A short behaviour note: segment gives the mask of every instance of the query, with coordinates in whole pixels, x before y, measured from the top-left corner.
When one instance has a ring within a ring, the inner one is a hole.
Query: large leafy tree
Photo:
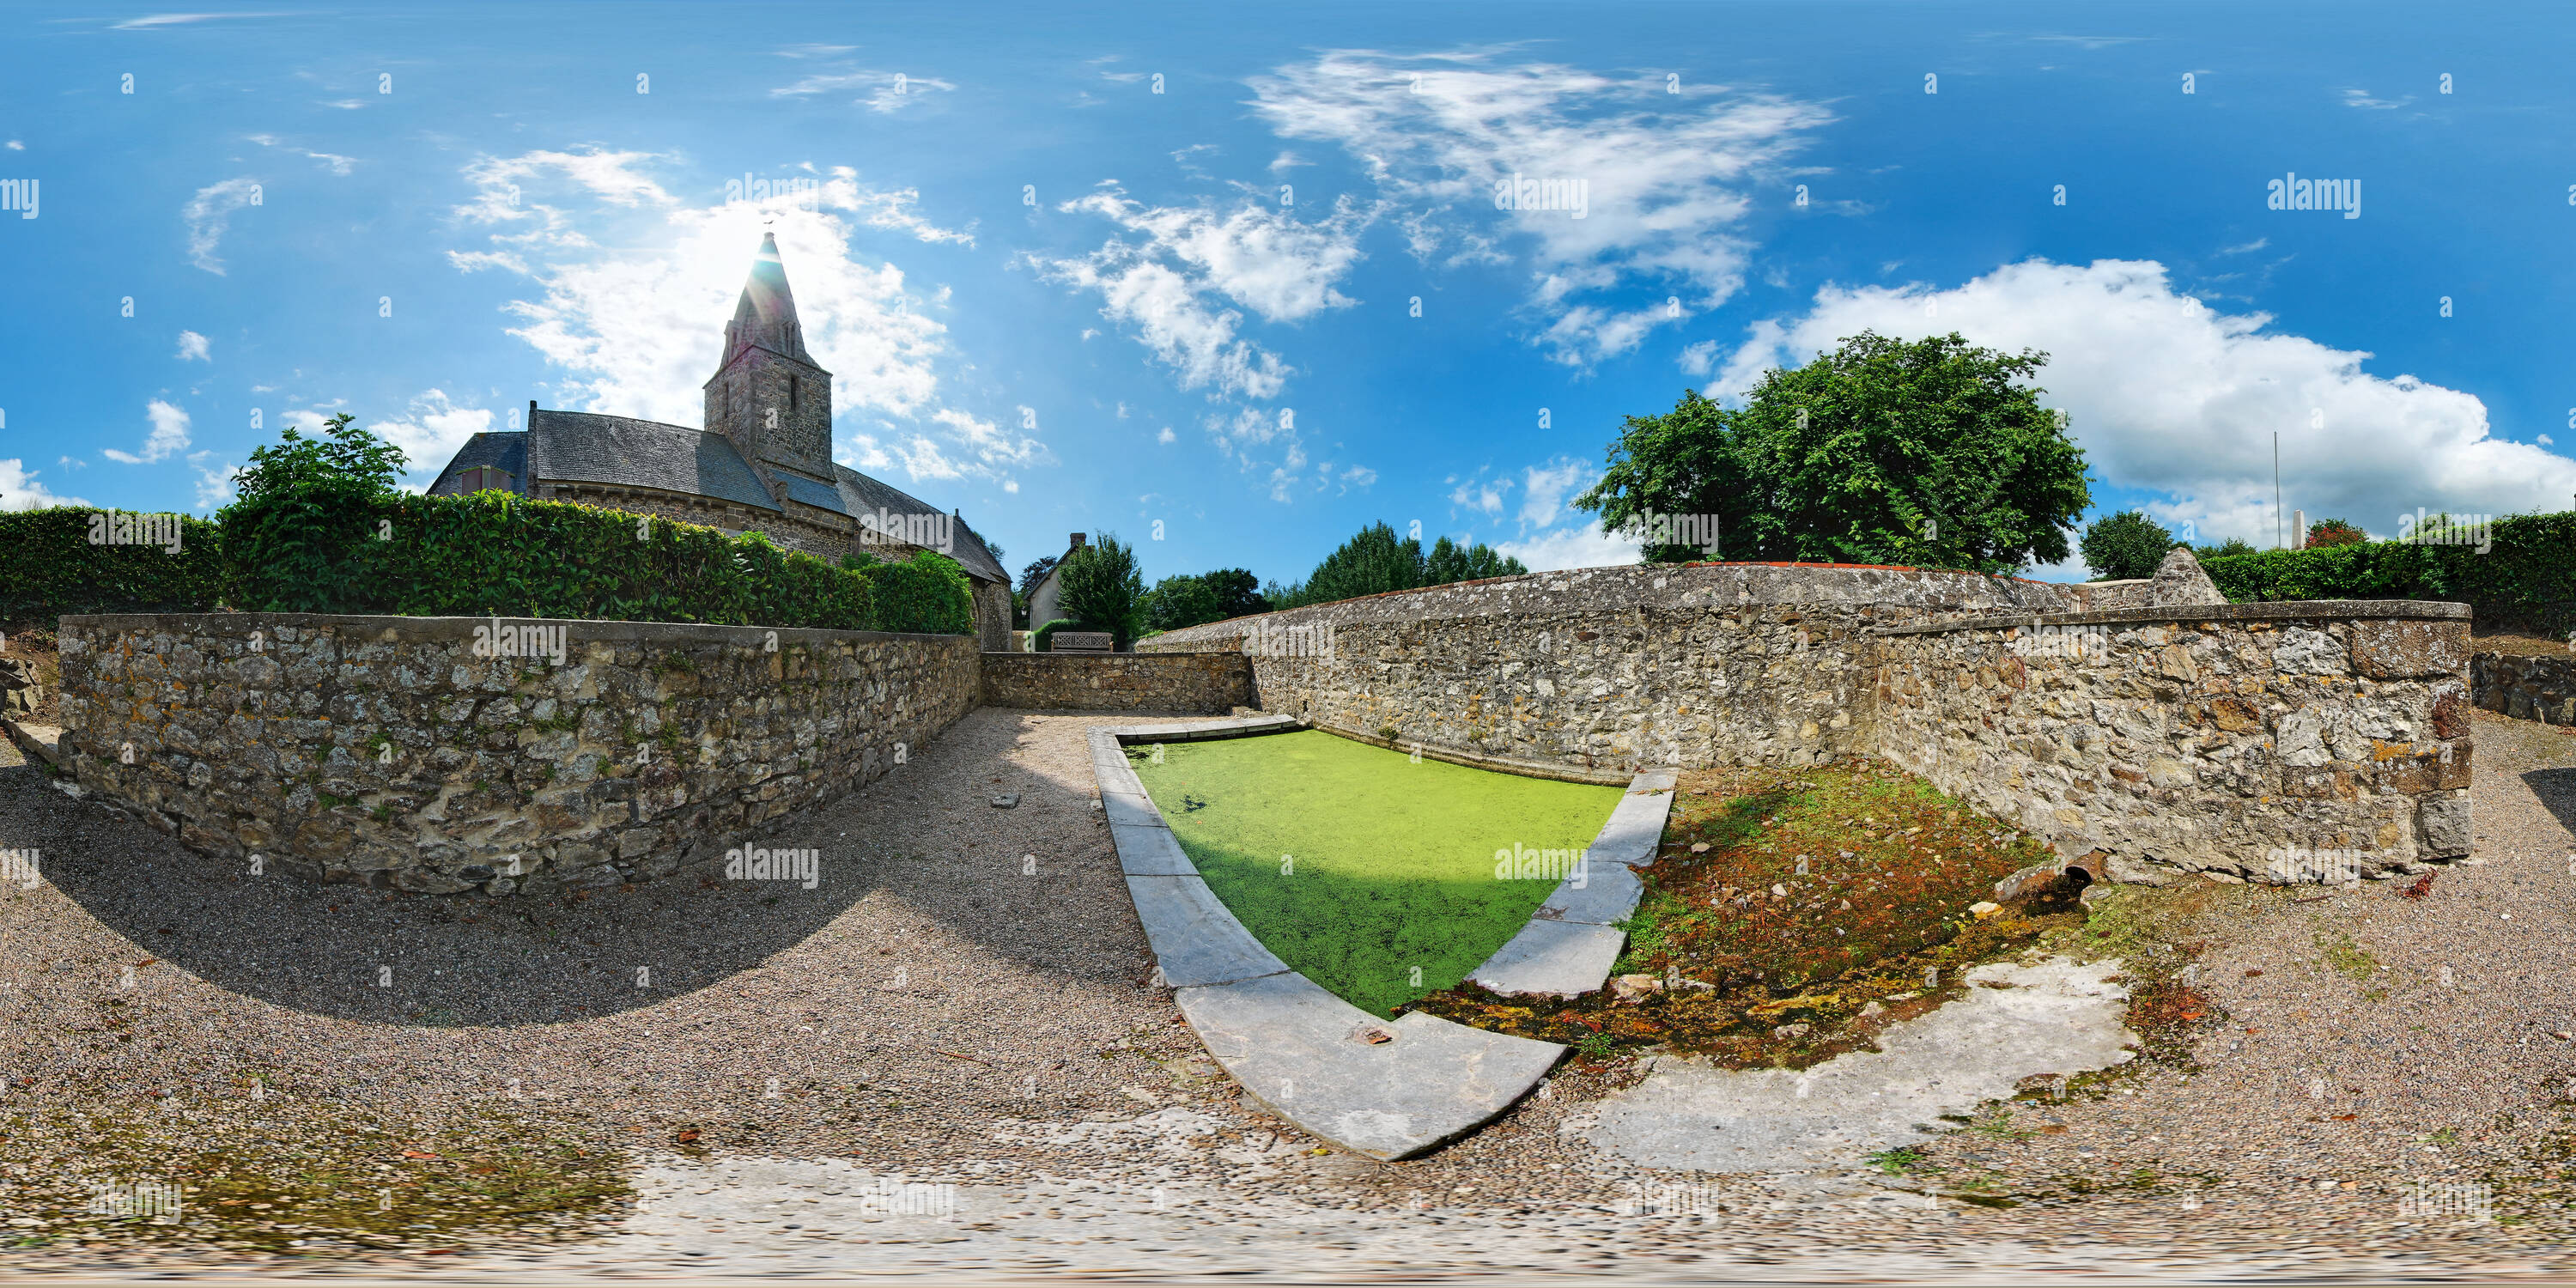
[[[1152,630],[1165,631],[1221,620],[1216,597],[1204,577],[1192,575],[1172,575],[1159,580],[1145,597],[1144,615],[1147,624]]]
[[[2068,557],[2068,532],[2091,500],[2081,452],[2029,382],[2047,358],[2033,349],[2014,355],[1973,346],[1957,333],[1908,342],[1864,331],[1798,369],[1770,369],[1738,408],[1729,409],[1690,391],[1663,416],[1627,417],[1602,479],[1573,504],[1600,513],[1605,529],[1651,538],[1653,515],[1713,518],[1720,557],[1729,559],[1885,563],[2006,573]],[[1644,552],[1649,561],[1707,558],[1700,537],[1690,541],[1652,542]]]
[[[1248,569],[1228,568],[1209,572],[1202,577],[1215,601],[1216,616],[1209,620],[1222,620],[1271,611],[1271,603],[1261,594],[1259,581]]]
[[[2125,580],[2151,577],[2166,555],[2178,543],[2173,534],[2142,511],[2131,509],[2102,517],[2086,527],[2078,545],[2084,562],[2099,580]]]
[[[1142,624],[1145,590],[1134,551],[1113,535],[1102,532],[1097,540],[1068,554],[1062,561],[1059,582],[1061,608],[1085,630],[1107,632],[1114,636],[1116,647],[1123,649],[1131,643]]]

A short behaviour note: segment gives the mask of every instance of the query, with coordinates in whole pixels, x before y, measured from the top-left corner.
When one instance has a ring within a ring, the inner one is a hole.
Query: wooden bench
[[[1057,653],[1108,654],[1114,652],[1114,638],[1109,632],[1076,632],[1059,630],[1050,639],[1050,650]]]

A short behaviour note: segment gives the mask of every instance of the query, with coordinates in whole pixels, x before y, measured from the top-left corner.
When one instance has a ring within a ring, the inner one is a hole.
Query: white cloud
[[[441,389],[431,388],[412,398],[404,416],[370,423],[366,428],[406,453],[407,472],[413,475],[433,474],[447,463],[471,436],[493,428],[494,414],[490,409],[459,407]]]
[[[1716,340],[1704,340],[1687,345],[1680,353],[1678,365],[1685,374],[1697,377],[1706,377],[1714,368],[1714,356],[1719,346]]]
[[[1505,495],[1515,484],[1510,478],[1487,478],[1485,470],[1480,469],[1474,477],[1449,480],[1456,484],[1447,498],[1453,506],[1476,511],[1489,517],[1500,517],[1505,503]]]
[[[1574,512],[1566,510],[1564,503],[1571,496],[1589,487],[1596,476],[1596,471],[1586,463],[1570,458],[1559,458],[1545,465],[1527,467],[1523,479],[1523,503],[1517,518],[1524,528],[1551,526]]]
[[[2347,88],[2341,91],[2346,106],[2360,109],[2381,110],[2391,110],[2403,107],[2413,101],[2412,94],[2396,100],[2385,100],[2374,97],[2365,90],[2357,88]]]
[[[215,254],[232,212],[251,204],[258,185],[249,178],[235,178],[198,190],[181,212],[188,226],[188,247],[192,265],[220,276],[225,272],[222,262]]]
[[[542,288],[542,297],[509,305],[525,324],[511,330],[576,377],[563,388],[579,408],[685,425],[701,423],[704,384],[720,356],[722,324],[730,317],[764,231],[776,234],[808,345],[819,364],[834,373],[835,412],[910,415],[931,409],[937,384],[932,361],[943,352],[945,331],[893,264],[864,262],[853,253],[854,226],[887,219],[885,197],[837,176],[823,183],[814,201],[743,202],[656,212],[660,228],[636,235],[643,248],[612,253],[593,244],[563,209],[543,208],[538,236],[498,234],[492,240],[514,248],[490,257],[451,253],[460,269],[495,267],[525,274]],[[667,193],[626,169],[635,157],[568,168],[562,153],[476,163],[466,171],[480,189],[477,202],[458,209],[461,217],[521,221],[528,212],[510,210],[500,188],[514,174],[562,170],[611,205],[667,204]]]
[[[14,139],[6,141],[5,146],[7,150],[16,151],[21,151],[25,150],[24,142]]]
[[[26,469],[21,458],[0,458],[0,511],[20,511],[60,506],[88,507],[91,503],[79,497],[68,497],[53,493],[36,481],[38,472]]]
[[[1580,296],[1680,295],[1696,310],[1713,308],[1735,293],[1743,282],[1749,248],[1731,229],[1749,209],[1744,187],[1803,145],[1803,133],[1834,119],[1824,108],[1791,100],[1696,86],[1671,96],[1661,76],[1606,76],[1548,62],[1500,66],[1494,50],[1407,57],[1346,49],[1252,80],[1254,107],[1283,136],[1334,142],[1361,162],[1389,198],[1411,210],[1402,220],[1414,253],[1427,261],[1451,245],[1450,264],[1494,261],[1503,242],[1528,247],[1531,306],[1549,319],[1534,338],[1558,360],[1580,368],[1635,347],[1651,327],[1679,319],[1669,310],[1577,303]],[[1580,181],[1587,196],[1579,219],[1569,210],[1497,210],[1496,184],[1515,179]]]
[[[110,459],[127,464],[155,463],[184,450],[190,443],[189,431],[191,419],[187,412],[165,401],[154,399],[147,404],[147,417],[153,426],[140,456],[114,449],[106,449],[101,453]]]
[[[178,338],[177,360],[192,360],[211,362],[209,340],[203,335],[184,329]]]
[[[852,99],[853,104],[884,114],[893,114],[926,103],[931,95],[956,91],[956,84],[943,79],[881,70],[854,70],[807,76],[791,85],[770,90],[772,97],[800,97],[865,89],[865,96]]]
[[[195,508],[202,512],[220,508],[231,503],[237,495],[235,480],[242,471],[239,467],[228,461],[219,468],[196,467],[198,476],[195,485]]]
[[[1793,365],[1865,329],[1907,339],[1956,330],[1978,345],[2010,350],[2040,348],[2052,356],[2036,377],[2046,405],[2064,408],[2091,468],[2109,484],[2162,493],[2171,499],[2146,507],[2167,524],[2190,521],[2203,541],[2239,535],[2267,546],[2273,534],[2272,435],[2278,431],[2286,507],[2347,518],[2380,536],[2394,535],[2396,514],[2422,507],[2470,514],[2562,509],[2576,489],[2576,462],[2536,446],[2494,437],[2479,398],[2406,375],[2380,376],[2362,370],[2371,355],[2271,331],[2269,314],[2224,314],[2173,290],[2162,265],[2149,261],[2098,261],[2082,267],[2034,260],[2004,267],[1955,289],[1825,287],[1804,316],[1759,322],[1713,394],[1738,395],[1767,365]]]
[[[355,163],[355,158],[336,154],[308,151],[303,155],[316,161],[336,175],[343,176],[350,174]]]
[[[1543,531],[1527,537],[1493,543],[1497,552],[1519,560],[1533,572],[1636,564],[1642,553],[1637,542],[1613,537],[1603,532],[1596,520],[1587,523]]]
[[[1152,207],[1130,200],[1115,184],[1059,207],[1109,218],[1135,237],[1112,239],[1090,255],[1076,259],[1026,259],[1045,279],[1101,294],[1103,316],[1135,327],[1149,352],[1177,372],[1183,389],[1212,386],[1214,396],[1276,397],[1292,370],[1273,353],[1238,335],[1242,307],[1271,322],[1293,322],[1354,302],[1335,287],[1361,257],[1357,239],[1374,216],[1345,198],[1336,202],[1330,215],[1309,223],[1259,200],[1247,199],[1227,211],[1205,205]]]
[[[1172,428],[1165,426],[1160,430],[1156,441],[1160,444],[1169,444],[1176,441],[1176,434]]]
[[[110,30],[140,30],[213,21],[293,16],[287,13],[271,12],[239,12],[235,13],[180,13],[153,15],[124,20],[111,25]]]

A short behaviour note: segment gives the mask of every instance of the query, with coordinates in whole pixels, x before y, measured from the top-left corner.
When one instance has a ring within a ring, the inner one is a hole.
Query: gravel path
[[[1236,1099],[1151,981],[1145,948],[1092,800],[1084,731],[1136,721],[985,710],[973,712],[892,779],[779,832],[772,845],[821,851],[820,884],[650,886],[555,906],[408,897],[222,872],[159,834],[59,797],[22,768],[0,769],[0,848],[40,847],[47,883],[0,897],[0,1071],[8,1074],[0,1180],[21,1189],[80,1164],[83,1141],[39,1124],[30,1108],[74,1108],[220,1142],[326,1130],[337,1113],[472,1124],[498,1104],[633,1153],[638,1204],[599,1241],[542,1249],[458,1243],[450,1255],[349,1256],[303,1269],[359,1277],[433,1269],[524,1277],[901,1272],[948,1278],[1062,1271],[1351,1277],[1419,1267],[1757,1278],[1975,1278],[2023,1268],[2142,1280],[2300,1272],[2353,1275],[2565,1272],[2567,1223],[2483,1224],[2401,1214],[2396,1187],[2414,1180],[2497,1181],[2497,1212],[2511,1215],[2535,1151],[2568,1127],[2571,1007],[2569,830],[2576,813],[2576,739],[2480,713],[2478,865],[2444,870],[2421,901],[2384,882],[2334,896],[2199,884],[2154,895],[2197,924],[2199,985],[2224,1012],[2194,1040],[2197,1072],[2141,1060],[2097,1097],[2023,1108],[2015,1130],[1944,1137],[1931,1157],[2028,1201],[2011,1209],[1926,1200],[1918,1182],[1857,1168],[1816,1176],[1709,1176],[1628,1166],[1583,1140],[1601,1101],[1634,1073],[1573,1066],[1493,1127],[1431,1158],[1387,1165],[1326,1151]],[[275,1261],[109,1243],[0,1251],[10,1270],[167,1267],[202,1274],[277,1272]],[[853,1193],[893,1175],[958,1188],[955,1219],[845,1210]]]

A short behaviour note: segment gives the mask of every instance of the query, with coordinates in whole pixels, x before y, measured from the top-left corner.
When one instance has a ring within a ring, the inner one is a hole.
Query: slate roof
[[[533,473],[542,480],[643,487],[712,497],[774,512],[781,511],[729,440],[720,435],[653,422],[589,413],[538,409],[531,417]]]
[[[939,509],[890,485],[842,465],[834,465],[839,488],[849,506],[845,512],[857,516],[873,515],[880,510],[899,515],[942,513]],[[971,576],[1008,585],[1011,579],[981,540],[961,519],[957,522],[952,555]]]
[[[781,473],[778,477],[784,486],[788,499],[807,505],[846,515],[851,513],[841,492],[834,488],[797,475]]]
[[[523,495],[527,493],[528,475],[526,465],[528,434],[523,431],[494,431],[473,434],[462,446],[433,482],[430,490],[435,494],[446,495],[454,492],[452,481],[460,471],[480,466],[496,467],[507,473],[512,482],[511,491]],[[442,484],[450,488],[449,492],[438,492]]]
[[[474,434],[437,476],[441,484],[465,468],[490,464],[511,474],[516,492],[527,494],[531,479],[639,487],[720,498],[771,512],[781,511],[729,440],[717,434],[654,422],[598,414],[539,409],[532,412],[529,431],[499,431]],[[940,514],[940,509],[849,467],[835,465],[835,488],[793,475],[782,475],[790,499],[843,515]],[[1012,580],[980,538],[961,518],[956,523],[952,555],[972,577],[1009,585]]]

